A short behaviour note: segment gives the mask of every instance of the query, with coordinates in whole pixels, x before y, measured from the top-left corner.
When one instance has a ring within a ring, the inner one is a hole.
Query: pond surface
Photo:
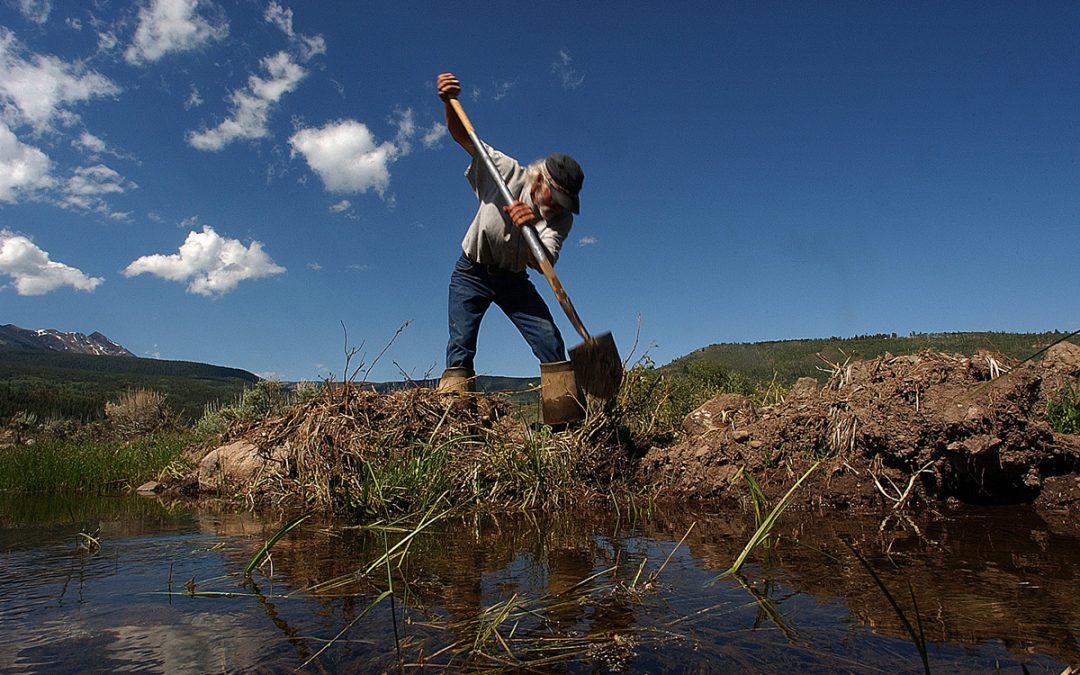
[[[538,672],[924,672],[923,660],[913,634],[924,637],[931,672],[1057,673],[1080,662],[1080,593],[1074,568],[1080,557],[1076,525],[1019,508],[952,511],[932,518],[860,517],[835,512],[785,513],[768,548],[756,550],[737,576],[721,578],[753,533],[753,516],[739,512],[576,512],[440,518],[396,548],[406,533],[306,520],[279,540],[245,585],[242,572],[271,536],[291,519],[287,514],[234,512],[226,508],[164,503],[142,497],[0,497],[0,672],[392,672],[402,670],[517,670],[529,665]],[[385,552],[392,552],[388,577]]]

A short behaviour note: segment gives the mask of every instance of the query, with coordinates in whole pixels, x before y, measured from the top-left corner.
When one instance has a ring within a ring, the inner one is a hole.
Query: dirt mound
[[[234,425],[198,463],[198,485],[204,490],[243,495],[251,501],[293,503],[339,511],[402,511],[425,506],[432,500],[454,504],[550,506],[571,492],[590,493],[632,473],[626,453],[609,451],[614,428],[601,419],[561,432],[529,424],[507,399],[490,395],[453,395],[419,387],[383,394],[353,386],[344,386],[321,393],[311,400],[291,407],[283,416]]]
[[[725,395],[709,402],[686,417],[681,438],[673,446],[650,449],[638,469],[641,479],[662,485],[666,498],[737,499],[747,494],[741,471],[747,470],[772,497],[782,494],[817,461],[822,463],[799,491],[805,501],[842,506],[886,506],[897,509],[918,501],[958,499],[970,503],[1020,503],[1037,501],[1045,506],[1080,506],[1080,437],[1054,433],[1044,419],[1047,400],[1080,376],[1080,347],[1061,342],[1040,361],[1017,366],[1006,357],[981,350],[970,357],[928,351],[908,356],[885,356],[868,361],[832,365],[832,376],[821,388],[810,378],[799,381],[782,403],[756,409],[746,398]]]
[[[399,461],[409,452],[426,452],[452,444],[457,440],[493,432],[510,407],[504,400],[492,397],[443,395],[425,388],[412,388],[385,394],[350,385],[336,388],[288,409],[283,416],[237,423],[226,432],[217,447],[199,461],[199,482],[204,491],[211,488],[236,490],[250,498],[268,498],[281,501],[299,500],[313,505],[332,506],[345,494],[352,498],[355,488],[370,477],[370,466]]]

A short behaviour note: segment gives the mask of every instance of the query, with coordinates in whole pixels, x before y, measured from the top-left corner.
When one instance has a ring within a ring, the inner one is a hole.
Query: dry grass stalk
[[[828,446],[832,453],[839,454],[855,451],[858,426],[858,417],[845,405],[836,404],[829,408],[828,415]]]

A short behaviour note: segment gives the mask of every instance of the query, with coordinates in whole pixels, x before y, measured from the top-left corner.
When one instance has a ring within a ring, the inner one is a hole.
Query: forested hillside
[[[188,419],[194,419],[201,415],[205,404],[216,401],[229,402],[259,380],[254,374],[243,370],[190,362],[157,360],[125,356],[102,356],[0,348],[0,420],[21,412],[33,413],[42,419],[57,417],[81,419],[85,421],[103,418],[105,403],[130,389],[147,388],[164,393],[172,410]]]
[[[702,362],[742,374],[758,383],[768,383],[775,379],[778,384],[789,385],[802,376],[814,377],[822,381],[828,376],[828,363],[842,363],[848,359],[870,359],[889,353],[895,355],[910,354],[926,349],[970,355],[980,348],[1000,353],[1016,359],[1025,359],[1068,334],[1059,331],[1038,333],[963,332],[947,333],[917,333],[904,336],[893,334],[866,335],[849,338],[806,339],[737,344],[714,344],[678,358],[660,369],[672,373],[687,372],[694,363]],[[1080,338],[1073,336],[1071,340],[1080,344]]]

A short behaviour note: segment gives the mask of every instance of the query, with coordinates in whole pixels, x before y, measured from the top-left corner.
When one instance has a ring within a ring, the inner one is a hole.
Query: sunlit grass
[[[1048,402],[1046,416],[1047,420],[1053,429],[1060,433],[1080,433],[1080,379],[1073,384],[1065,388],[1058,397]]]
[[[64,441],[42,440],[30,445],[16,445],[0,449],[0,490],[33,493],[73,491],[119,491],[158,478],[166,468],[179,462],[184,449],[193,439],[192,434],[174,432],[123,440],[81,441]]]

